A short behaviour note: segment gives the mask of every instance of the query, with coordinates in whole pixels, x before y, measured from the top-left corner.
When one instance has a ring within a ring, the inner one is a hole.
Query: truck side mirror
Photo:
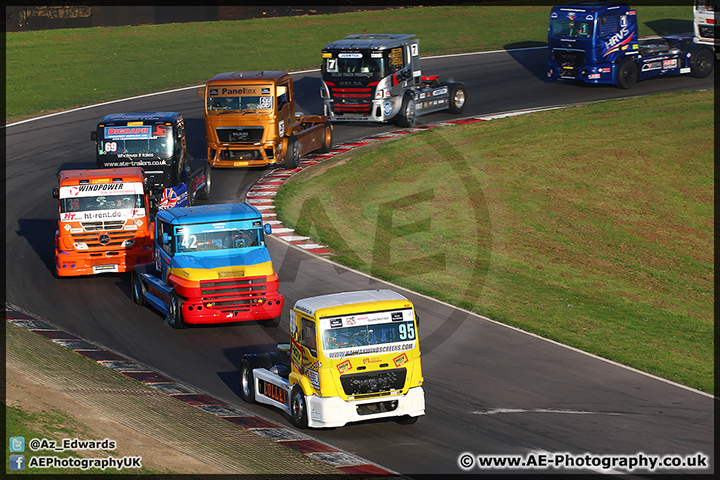
[[[264,233],[268,235],[272,234],[272,229],[270,224],[265,224],[263,228]]]
[[[97,132],[95,131],[91,131],[91,141],[96,141],[97,139]]]
[[[198,88],[198,90],[196,92],[198,96],[203,97],[204,97],[205,93],[205,87],[200,87],[202,88]]]
[[[52,191],[52,196],[54,199],[58,199],[59,198],[59,194],[58,187],[54,187]]]
[[[163,245],[167,245],[171,243],[171,238],[169,234],[163,231],[161,239]]]

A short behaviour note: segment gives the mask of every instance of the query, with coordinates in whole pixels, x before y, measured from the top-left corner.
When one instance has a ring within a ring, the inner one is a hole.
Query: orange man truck
[[[292,77],[287,72],[277,71],[240,71],[217,74],[196,92],[205,100],[206,137],[209,163],[215,167],[253,167],[271,165],[278,165],[288,168],[298,168],[301,155],[317,150],[328,153],[332,144],[332,126],[325,116],[310,116],[296,111]]]
[[[60,172],[57,186],[53,191],[53,197],[58,199],[58,227],[55,237],[56,241],[55,252],[57,275],[70,276],[129,271],[136,265],[153,261],[153,243],[146,181],[142,169],[138,167],[91,170],[68,170]]]

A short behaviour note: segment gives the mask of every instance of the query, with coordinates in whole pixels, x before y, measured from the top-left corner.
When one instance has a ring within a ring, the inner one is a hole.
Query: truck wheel
[[[404,96],[401,107],[396,123],[398,126],[405,127],[411,127],[415,125],[416,120],[416,116],[415,101],[410,94]]]
[[[419,418],[418,416],[412,417],[414,416],[404,415],[396,418],[397,423],[398,423],[402,425],[408,425],[415,424]]]
[[[142,306],[145,304],[145,300],[144,296],[146,292],[145,286],[142,282],[140,276],[137,272],[133,270],[131,274],[131,286],[132,300],[138,305]]]
[[[327,153],[331,151],[332,145],[333,128],[332,124],[326,123],[324,130],[323,137],[322,145],[320,149],[320,153]]]
[[[240,394],[244,401],[248,403],[254,403],[255,399],[254,380],[252,370],[248,360],[244,359],[241,364],[240,371]]]
[[[692,65],[691,68],[691,75],[698,78],[705,78],[713,71],[714,63],[713,54],[709,49],[701,48],[700,50],[696,51],[691,60]]]
[[[616,83],[617,87],[624,89],[629,89],[634,86],[638,79],[638,67],[636,62],[632,59],[626,59],[621,62],[617,68],[617,76]]]
[[[284,168],[289,169],[293,169],[298,168],[299,164],[299,147],[297,138],[293,135],[288,141],[287,151],[285,155]]]
[[[211,174],[211,167],[209,163],[207,163],[205,167],[205,180],[206,184],[205,186],[205,190],[202,196],[200,197],[203,199],[208,200],[210,196],[212,183]]]
[[[171,294],[169,310],[169,325],[175,329],[182,329],[186,326],[182,318],[182,301],[178,295],[173,291]]]
[[[307,413],[307,403],[302,389],[297,384],[291,389],[290,404],[290,411],[291,421],[293,425],[299,428],[306,428],[308,424]]]
[[[449,90],[449,107],[448,109],[450,113],[457,114],[461,113],[463,111],[466,101],[465,87],[461,84],[453,83],[448,86]]]

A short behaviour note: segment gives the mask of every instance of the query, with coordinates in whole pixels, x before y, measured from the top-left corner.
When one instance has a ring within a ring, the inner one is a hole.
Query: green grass
[[[6,123],[52,112],[147,93],[202,84],[213,75],[226,71],[264,69],[295,71],[319,68],[321,47],[348,34],[369,33],[413,33],[419,36],[422,56],[501,49],[545,44],[549,6],[513,6],[501,5],[421,7],[342,14],[141,26],[70,29],[6,33]],[[641,36],[668,33],[678,33],[692,30],[692,10],[690,6],[643,7],[638,9]]]
[[[28,463],[34,457],[83,458],[106,458],[110,456],[121,459],[114,450],[97,450],[80,453],[73,451],[57,452],[49,450],[34,452],[27,447],[31,439],[47,439],[59,443],[65,438],[89,439],[93,438],[88,428],[58,410],[43,410],[39,412],[29,412],[21,408],[6,406],[5,411],[6,432],[9,446],[9,437],[24,437],[26,446],[25,451],[16,453],[25,456],[25,470],[10,470],[9,456],[14,452],[9,453],[5,471],[7,475],[28,474],[83,474],[116,473],[151,474],[159,472],[147,468],[119,470],[115,468],[91,468],[84,470],[80,468],[29,468]]]
[[[714,100],[712,91],[655,96],[537,113],[458,127],[438,128],[346,153],[294,176],[276,195],[276,208],[283,223],[332,247],[337,261],[488,317],[707,392],[713,392],[713,320]]]

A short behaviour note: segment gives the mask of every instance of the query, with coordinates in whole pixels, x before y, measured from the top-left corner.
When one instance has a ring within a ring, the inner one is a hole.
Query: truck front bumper
[[[336,109],[332,108],[336,105],[331,100],[325,100],[324,107],[324,115],[328,117],[330,121],[339,122],[386,122],[395,117],[400,110],[402,103],[402,97],[394,97],[390,98],[373,100],[369,112],[366,114],[353,113],[352,110],[341,110],[344,106],[338,103]]]
[[[68,252],[56,252],[56,271],[58,276],[68,276],[91,275],[103,273],[121,273],[130,271],[134,266],[153,262],[152,247],[146,247],[97,252],[87,252],[81,253],[76,251]]]
[[[273,143],[268,144],[250,145],[234,145],[218,144],[208,147],[208,156],[210,165],[217,168],[254,167],[262,167],[268,165],[280,163],[280,149]]]
[[[407,394],[346,401],[339,397],[321,397],[314,395],[307,397],[308,419],[308,426],[316,428],[339,427],[347,423],[379,418],[396,417],[407,415],[413,417],[424,415],[425,411],[424,390],[419,386],[408,389]]]
[[[183,321],[188,324],[209,324],[228,323],[246,321],[258,321],[274,319],[280,316],[282,312],[284,301],[284,297],[276,292],[269,292],[265,298],[263,303],[249,306],[235,307],[219,307],[209,306],[200,299],[189,298],[184,301],[182,308]]]
[[[550,63],[548,66],[547,77],[553,80],[560,79],[567,79],[581,81],[586,83],[605,84],[616,84],[615,73],[615,65],[611,63],[606,63],[595,65],[587,65],[576,67],[565,67]]]

